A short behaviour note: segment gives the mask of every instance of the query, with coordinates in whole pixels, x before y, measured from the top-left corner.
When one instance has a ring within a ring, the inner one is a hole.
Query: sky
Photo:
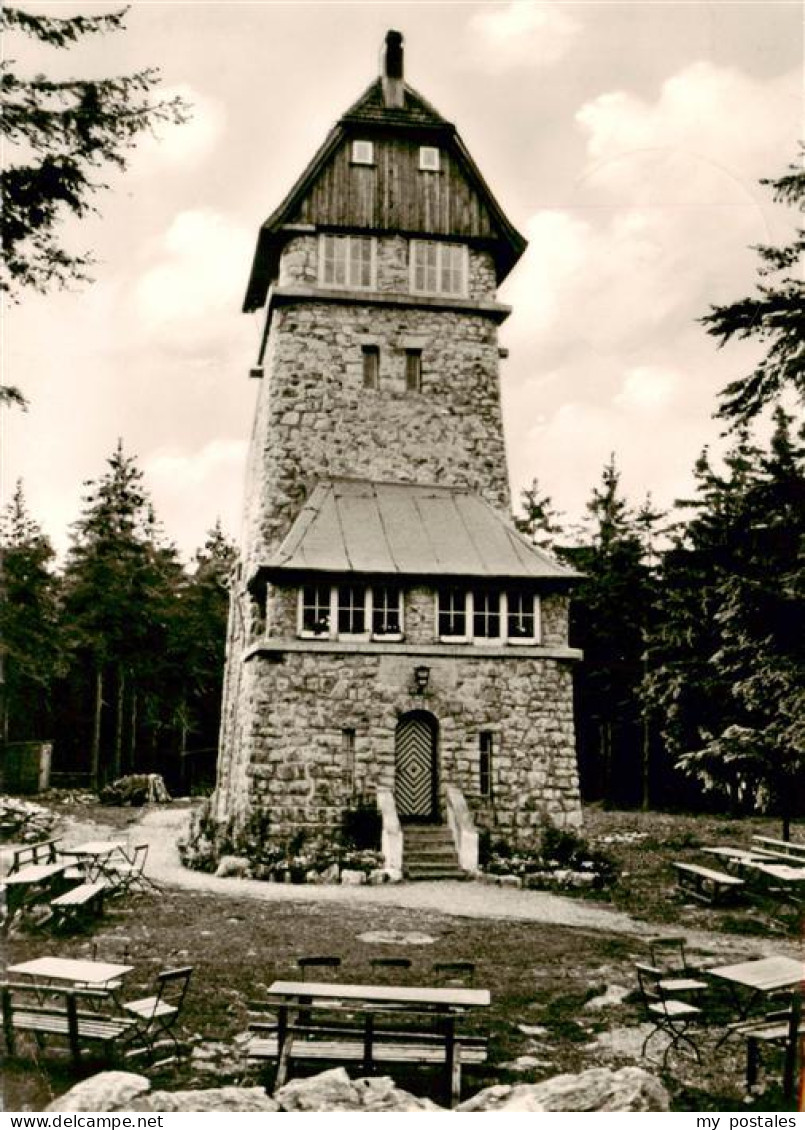
[[[123,30],[57,52],[8,35],[4,52],[23,69],[60,77],[122,74],[158,66],[164,89],[193,103],[192,121],[143,139],[124,174],[109,173],[110,190],[96,198],[99,215],[63,224],[62,238],[72,251],[92,250],[98,259],[93,285],[41,296],[30,292],[4,309],[3,381],[20,386],[30,402],[29,412],[6,411],[1,440],[5,499],[21,477],[31,513],[63,552],[88,481],[100,477],[119,438],[137,460],[167,535],[189,559],[218,517],[229,536],[239,538],[245,461],[257,388],[247,375],[257,356],[262,317],[240,312],[258,230],[308,163],[327,131],[377,75],[380,44],[389,27],[404,33],[406,80],[455,125],[506,214],[530,243],[499,295],[514,311],[501,328],[503,405],[513,498],[534,479],[570,519],[578,519],[612,452],[616,457],[625,493],[637,505],[649,494],[662,507],[691,491],[693,464],[705,444],[717,445],[721,425],[712,418],[719,388],[751,368],[758,346],[740,342],[721,349],[696,321],[712,306],[753,293],[758,259],[751,245],[786,241],[793,218],[758,181],[779,175],[796,157],[803,116],[802,8],[799,0],[584,3],[532,0],[497,3],[157,2],[134,0]],[[115,4],[24,4],[29,10],[56,15],[111,11]]]

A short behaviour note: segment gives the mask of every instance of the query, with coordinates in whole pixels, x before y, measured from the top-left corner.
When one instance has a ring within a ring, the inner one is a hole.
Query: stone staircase
[[[403,873],[405,878],[411,880],[463,879],[468,876],[460,867],[456,850],[450,830],[446,825],[422,824],[405,824],[403,828]]]

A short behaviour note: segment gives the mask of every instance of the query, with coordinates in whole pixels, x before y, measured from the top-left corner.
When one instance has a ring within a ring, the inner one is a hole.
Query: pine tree
[[[0,519],[0,564],[2,568],[0,610],[0,742],[47,737],[51,725],[53,684],[62,664],[58,624],[59,581],[53,570],[54,553],[49,541],[28,511],[21,481]]]
[[[57,235],[60,223],[70,215],[80,218],[95,210],[93,198],[108,186],[98,175],[108,166],[124,169],[139,136],[162,122],[183,122],[189,110],[180,98],[153,99],[160,77],[157,69],[145,69],[130,75],[101,79],[51,80],[41,73],[25,77],[8,54],[2,63],[2,130],[5,158],[2,173],[4,267],[0,287],[15,296],[25,287],[42,291],[87,278],[92,262],[91,254],[68,252]],[[0,12],[0,29],[5,35],[7,53],[11,48],[11,33],[24,35],[51,49],[70,49],[85,37],[121,30],[126,10],[99,15],[59,18],[37,15],[7,4]]]
[[[119,776],[124,764],[124,750],[128,750],[129,769],[133,767],[138,732],[144,724],[158,730],[162,722],[161,701],[166,692],[165,648],[170,620],[182,575],[173,547],[163,544],[140,469],[119,442],[104,476],[87,484],[83,513],[75,524],[65,572],[65,624],[74,656],[74,685],[80,702],[92,698],[92,721],[88,738],[91,774],[96,786],[102,775]],[[84,716],[83,706],[78,707],[78,721]]]
[[[724,306],[714,307],[702,320],[708,333],[720,339],[721,346],[731,339],[754,339],[769,343],[767,353],[751,373],[728,384],[721,394],[722,403],[717,415],[739,425],[752,421],[767,405],[777,403],[786,389],[805,402],[805,349],[802,342],[805,329],[805,274],[802,269],[805,250],[805,231],[800,227],[790,243],[782,247],[762,245],[757,248],[760,259],[758,293]],[[799,207],[800,212],[805,202],[805,169],[801,164],[790,166],[788,173],[774,180],[762,180],[761,184],[770,185],[775,201]]]
[[[577,727],[580,741],[580,769],[584,793],[632,804],[646,795],[644,739],[640,690],[644,675],[644,640],[652,596],[652,580],[644,555],[643,532],[649,516],[654,523],[653,512],[643,510],[642,527],[620,491],[620,476],[613,457],[604,468],[600,486],[596,487],[587,508],[589,516],[586,543],[576,549],[562,549],[559,554],[584,574],[574,592],[571,608],[571,642],[583,649],[585,658],[577,675],[576,692]]]
[[[563,537],[563,515],[555,509],[551,497],[540,492],[538,480],[534,478],[529,487],[521,491],[520,506],[521,514],[514,519],[515,527],[528,538],[532,543],[545,550],[552,550]]]

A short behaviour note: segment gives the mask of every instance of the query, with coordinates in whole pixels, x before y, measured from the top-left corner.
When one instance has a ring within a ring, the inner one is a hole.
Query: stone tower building
[[[523,539],[513,528],[500,404],[498,328],[510,311],[497,301],[497,288],[522,254],[526,243],[505,217],[453,126],[403,81],[402,36],[388,32],[379,77],[340,119],[290,192],[260,231],[244,309],[265,309],[265,330],[255,375],[262,379],[248,464],[242,573],[232,606],[215,813],[241,823],[256,807],[268,813],[274,833],[335,827],[357,796],[379,798],[390,855],[402,849],[395,821],[449,823],[464,866],[472,866],[473,824],[493,826],[516,841],[527,836],[544,812],[563,824],[580,820],[572,710],[572,651],[567,644],[567,594],[574,575]]]

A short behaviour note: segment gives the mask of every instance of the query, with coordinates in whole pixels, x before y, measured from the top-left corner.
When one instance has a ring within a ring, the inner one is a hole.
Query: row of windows
[[[339,585],[307,585],[300,590],[298,616],[299,634],[306,638],[381,638],[389,640],[402,640],[404,630],[404,603],[402,590],[398,586],[384,585],[370,586],[343,584]],[[447,642],[465,642],[476,641],[493,643],[538,644],[542,635],[539,597],[528,591],[450,587],[437,591],[435,613],[438,638]]]
[[[374,142],[366,140],[354,140],[352,144],[351,159],[354,164],[371,165],[375,164],[374,149]],[[427,146],[420,146],[418,166],[421,171],[439,172],[441,165],[440,151],[437,147]]]
[[[362,346],[363,374],[363,384],[365,388],[375,389],[379,388],[380,354],[380,348],[375,345]],[[405,349],[405,356],[406,361],[405,370],[405,386],[407,392],[418,392],[422,390],[422,349]]]
[[[410,285],[412,293],[459,296],[466,296],[468,292],[468,248],[462,244],[414,239],[410,241]],[[371,290],[376,288],[377,240],[370,236],[322,234],[320,238],[319,281],[324,286]]]

